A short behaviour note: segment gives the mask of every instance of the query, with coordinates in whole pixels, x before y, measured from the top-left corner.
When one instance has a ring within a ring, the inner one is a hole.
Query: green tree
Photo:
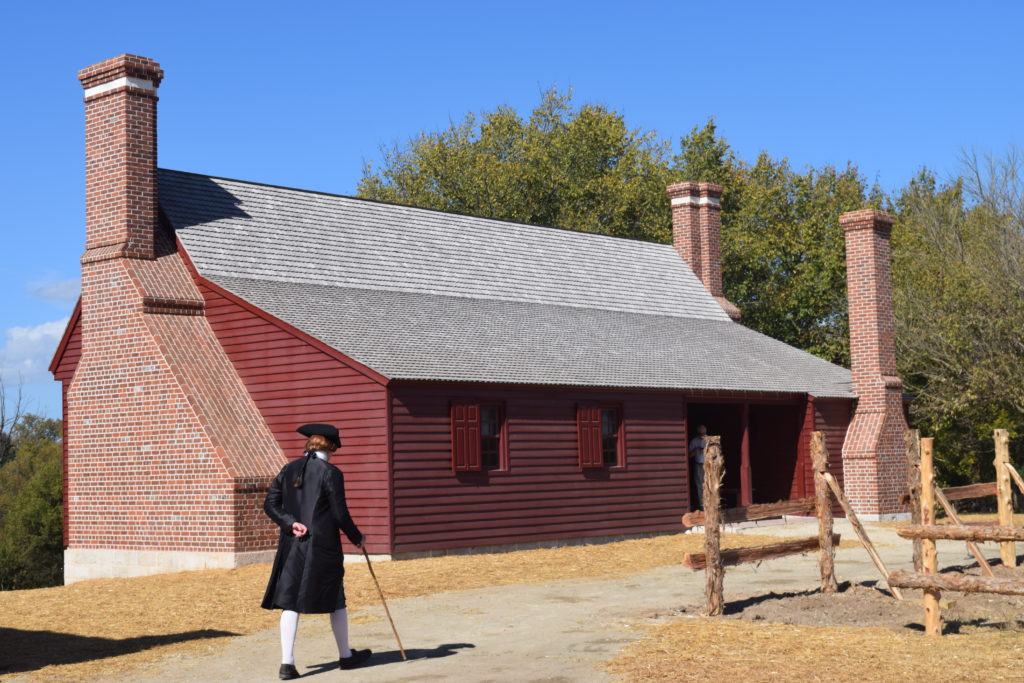
[[[56,585],[62,583],[62,549],[61,421],[30,415],[23,415],[10,433],[16,455],[0,468],[0,590],[20,589]]]
[[[949,484],[992,479],[993,428],[1008,428],[1012,437],[1024,435],[1024,271],[1024,165],[1013,151],[1001,158],[979,159],[973,155],[964,157],[960,177],[940,185],[932,173],[925,169],[902,190],[895,203],[897,218],[893,233],[894,287],[900,372],[915,398],[911,410],[917,426],[936,439],[936,455],[941,475]],[[1020,464],[1024,451],[1019,439],[1010,441],[1016,461]]]
[[[726,297],[740,308],[745,325],[836,363],[848,365],[849,359],[846,301],[844,238],[837,219],[841,213],[882,201],[877,189],[869,196],[866,183],[852,164],[840,170],[830,166],[795,171],[786,159],[776,160],[763,151],[752,164],[741,160],[730,149],[725,139],[718,136],[713,119],[702,127],[695,127],[680,143],[680,153],[673,159],[676,178],[712,181],[722,185],[722,235],[723,283]]]
[[[468,114],[463,121],[437,133],[423,132],[401,147],[383,151],[382,167],[366,166],[357,190],[360,197],[459,213],[664,242],[670,240],[671,223],[665,187],[671,181],[668,169],[668,145],[649,132],[629,129],[620,113],[592,103],[573,108],[570,94],[549,90],[538,105],[525,120],[511,107],[503,106],[478,117]]]

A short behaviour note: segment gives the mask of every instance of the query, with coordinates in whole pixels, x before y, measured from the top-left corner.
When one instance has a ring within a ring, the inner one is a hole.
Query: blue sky
[[[762,149],[802,166],[854,162],[869,179],[895,190],[923,165],[943,175],[954,173],[961,148],[995,151],[1024,142],[1022,3],[884,2],[509,2],[176,2],[170,3],[7,3],[0,26],[0,301],[0,368],[8,385],[21,377],[33,411],[57,417],[60,392],[44,371],[78,293],[78,260],[83,249],[83,123],[77,69],[125,51],[159,60],[167,73],[160,91],[160,166],[339,193],[353,193],[364,162],[380,158],[379,148],[504,102],[527,112],[550,85],[573,89],[577,103],[597,102],[622,111],[630,123],[675,140],[712,115],[734,148],[748,159]]]

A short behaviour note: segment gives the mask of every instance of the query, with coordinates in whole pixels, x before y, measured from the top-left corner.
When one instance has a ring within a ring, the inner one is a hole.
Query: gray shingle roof
[[[202,276],[390,378],[539,384],[810,393],[822,397],[851,397],[849,371],[732,322],[671,246],[472,217],[170,171],[160,171],[160,204]]]

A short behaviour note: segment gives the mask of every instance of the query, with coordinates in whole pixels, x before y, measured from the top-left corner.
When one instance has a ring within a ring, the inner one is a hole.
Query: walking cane
[[[408,660],[389,610],[383,593],[376,577],[368,554],[364,545],[362,550],[372,577],[394,634],[403,660]]]

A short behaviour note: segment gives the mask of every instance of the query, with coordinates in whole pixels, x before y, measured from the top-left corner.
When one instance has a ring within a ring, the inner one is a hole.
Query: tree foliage
[[[739,157],[710,120],[681,139],[676,153],[653,132],[631,129],[619,112],[595,105],[572,106],[571,95],[550,90],[526,119],[507,106],[464,121],[438,133],[423,132],[405,145],[386,151],[381,168],[365,167],[359,195],[390,202],[662,242],[670,241],[671,224],[665,186],[680,179],[721,183],[723,280],[726,297],[739,307],[745,325],[834,362],[849,365],[844,235],[837,219],[844,212],[866,207],[885,208],[895,214],[893,253],[899,367],[908,390],[917,396],[911,411],[917,425],[936,438],[940,475],[950,482],[975,481],[991,473],[991,430],[1000,426],[1024,436],[1024,278],[1023,165],[1014,153],[1000,160],[966,158],[961,177],[942,186],[925,171],[892,199],[867,183],[854,166],[794,169],[787,160],[762,153],[750,162]],[[1024,449],[1013,441],[1019,462]]]
[[[359,197],[519,222],[658,241],[670,240],[669,204],[664,188],[669,182],[667,145],[651,133],[628,129],[622,114],[598,105],[572,106],[570,94],[549,90],[526,119],[506,105],[477,117],[471,114],[440,132],[423,132],[403,146],[385,151],[381,169],[366,165],[358,189]]]
[[[865,181],[851,164],[840,170],[830,166],[795,171],[786,159],[775,160],[763,151],[752,164],[737,158],[710,120],[705,126],[696,128],[680,142],[680,152],[675,158],[675,172],[678,177],[722,184],[722,237],[723,281],[726,297],[740,308],[745,325],[836,363],[849,364],[845,279],[844,240],[838,221],[839,214],[879,201],[869,194]]]
[[[13,427],[9,435],[15,454],[0,469],[0,590],[19,589],[58,585],[62,582],[62,550],[61,421],[25,414]]]
[[[965,156],[959,177],[942,185],[925,169],[906,186],[895,202],[897,220],[894,230],[894,286],[900,371],[913,395],[912,416],[925,431],[936,438],[936,451],[943,475],[950,481],[976,481],[992,477],[992,429],[1009,428],[1012,436],[1024,435],[1024,261],[1024,164],[1014,151],[1001,158],[980,159],[973,155]],[[1024,452],[1019,443],[1011,441],[1019,463]]]

